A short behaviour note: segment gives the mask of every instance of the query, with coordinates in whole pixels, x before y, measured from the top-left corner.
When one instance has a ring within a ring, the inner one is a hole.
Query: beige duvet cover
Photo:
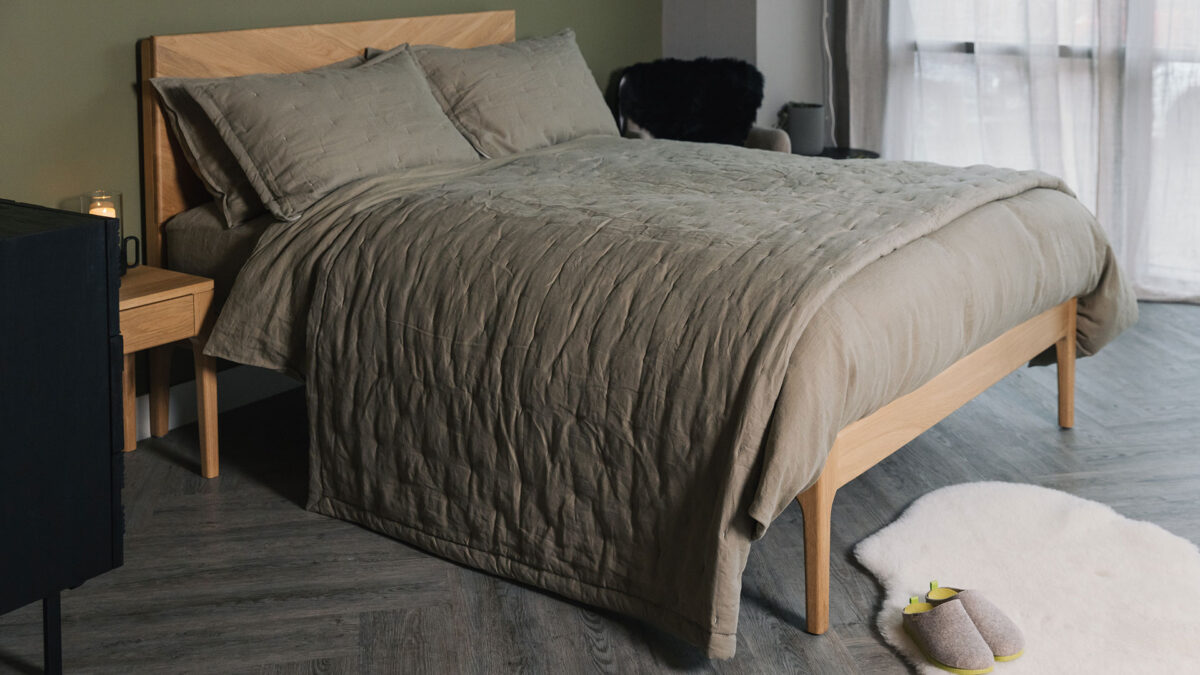
[[[818,474],[837,429],[923,383],[950,363],[1014,325],[1073,296],[1081,296],[1079,331],[1081,353],[1092,353],[1136,318],[1135,304],[1092,217],[1044,174],[873,161],[837,162],[720,146],[607,138],[588,138],[460,170],[427,170],[352,183],[319,202],[300,221],[268,228],[241,274],[206,349],[210,354],[305,376],[312,429],[310,509],[357,522],[466,564],[653,621],[723,658],[734,651],[741,577],[751,543]]]

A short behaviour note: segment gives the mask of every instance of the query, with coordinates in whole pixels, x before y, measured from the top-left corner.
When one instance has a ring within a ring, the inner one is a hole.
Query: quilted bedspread
[[[853,365],[806,367],[796,349],[825,300],[866,267],[958,220],[1037,192],[1071,217],[1047,218],[1043,228],[1073,228],[1084,245],[1061,264],[1081,271],[1043,299],[1051,304],[1082,294],[1079,341],[1082,354],[1092,353],[1135,319],[1136,307],[1093,220],[1054,177],[1035,172],[886,161],[837,162],[722,146],[595,137],[467,167],[429,169],[353,182],[320,201],[299,221],[269,228],[240,275],[206,349],[208,354],[297,374],[306,379],[311,431],[310,509],[370,527],[456,561],[649,620],[724,658],[734,653],[742,574],[751,544],[792,498],[815,480],[841,419],[846,395],[813,398],[819,410],[786,405],[787,392],[818,377],[834,391],[854,379]],[[930,269],[899,269],[888,284],[920,286]],[[789,424],[771,422],[786,407]]]

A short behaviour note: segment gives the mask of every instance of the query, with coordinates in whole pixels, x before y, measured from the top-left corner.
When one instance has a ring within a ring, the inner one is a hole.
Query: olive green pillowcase
[[[353,180],[431,164],[480,161],[478,155],[447,118],[406,46],[399,47],[352,69],[328,69],[281,75],[252,75],[184,85],[210,119],[267,209],[281,220],[295,221],[309,206],[333,190]]]
[[[426,45],[412,47],[413,54],[428,78],[432,88],[447,116],[483,157],[493,158],[565,142],[587,135],[618,135],[616,123],[576,43],[574,31],[567,29],[554,35],[468,49],[457,49]]]
[[[158,93],[166,119],[188,163],[217,203],[226,226],[231,228],[242,224],[266,212],[266,208],[233,155],[204,111],[186,90],[184,84],[214,82],[224,78],[183,78],[160,77],[149,80]],[[357,67],[378,54],[378,50],[368,50],[365,54],[324,66],[320,69],[343,69]]]

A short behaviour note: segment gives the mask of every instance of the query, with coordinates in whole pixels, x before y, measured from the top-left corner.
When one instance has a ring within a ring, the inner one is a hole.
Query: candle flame
[[[116,208],[112,200],[108,199],[95,199],[90,202],[88,209],[89,214],[112,218],[117,218]]]

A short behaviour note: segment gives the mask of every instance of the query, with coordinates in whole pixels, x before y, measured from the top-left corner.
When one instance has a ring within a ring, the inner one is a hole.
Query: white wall
[[[756,0],[663,0],[662,43],[663,57],[690,59],[701,57],[730,57],[756,63]]]
[[[663,0],[663,56],[688,59],[705,56],[738,58],[755,64],[765,76],[764,101],[758,116],[758,124],[773,127],[779,110],[787,101],[819,102],[823,100],[824,76],[822,32],[823,16],[823,0]]]
[[[824,80],[822,21],[822,0],[757,0],[756,41],[757,67],[763,72],[766,84],[763,104],[759,111],[758,124],[765,126],[774,126],[778,111],[789,101],[819,103],[823,102]]]

